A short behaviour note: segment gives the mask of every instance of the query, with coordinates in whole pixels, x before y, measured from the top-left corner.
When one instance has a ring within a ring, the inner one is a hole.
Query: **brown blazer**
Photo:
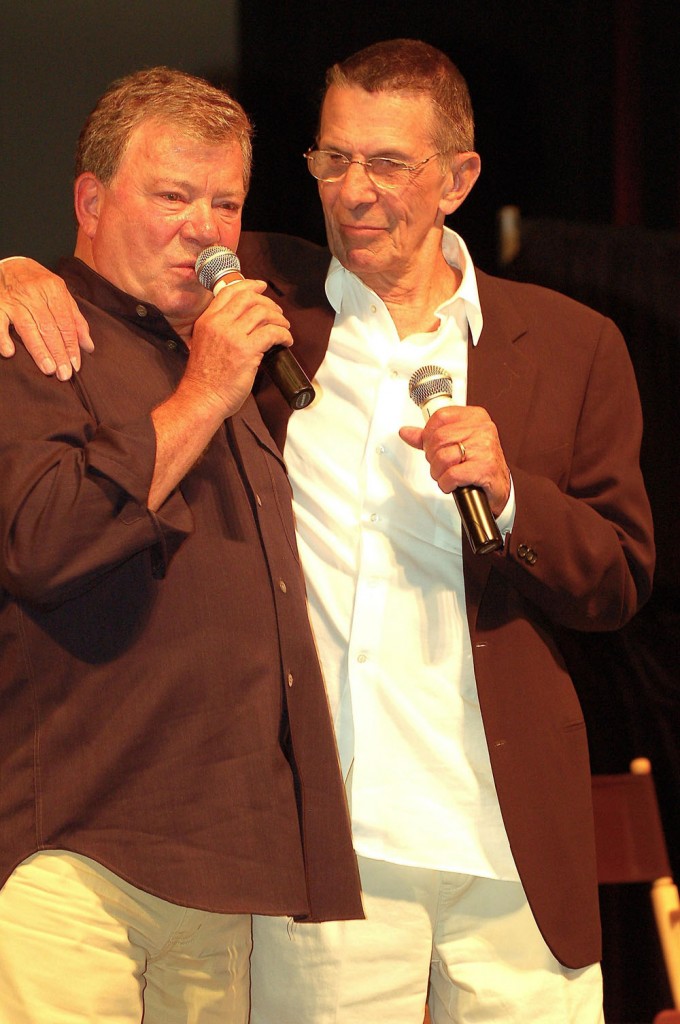
[[[600,959],[600,935],[587,743],[582,711],[558,648],[561,630],[603,631],[620,628],[649,596],[654,563],[651,514],[639,467],[641,412],[633,371],[621,335],[611,321],[565,297],[541,288],[498,279],[476,272],[485,325],[479,342],[469,353],[468,403],[485,407],[495,421],[514,482],[517,510],[513,532],[499,554],[477,557],[464,545],[467,610],[479,696],[498,796],[515,861],[539,927],[554,955],[568,967],[580,967]],[[290,237],[244,233],[239,250],[245,274],[265,279],[291,322],[297,357],[311,377],[324,357],[334,316],[323,291],[329,252]],[[263,375],[256,399],[278,444],[284,445],[288,409]]]

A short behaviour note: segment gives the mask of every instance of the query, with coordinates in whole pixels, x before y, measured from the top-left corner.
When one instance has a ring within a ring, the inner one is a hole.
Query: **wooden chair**
[[[639,757],[630,764],[630,772],[612,775],[593,775],[592,785],[598,872],[598,882],[602,884],[649,882],[655,921],[675,1009],[664,1011],[656,1016],[654,1024],[680,1024],[680,902],[677,888],[673,879],[649,760]]]

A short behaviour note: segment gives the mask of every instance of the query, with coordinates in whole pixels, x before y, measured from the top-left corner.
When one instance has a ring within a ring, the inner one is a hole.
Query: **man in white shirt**
[[[597,1024],[602,1018],[599,931],[587,744],[581,709],[557,649],[560,629],[618,629],[649,595],[654,558],[650,513],[638,465],[641,419],[634,378],[620,334],[610,321],[552,292],[494,279],[475,270],[463,241],[443,223],[464,202],[480,171],[467,86],[446,55],[421,42],[397,40],[370,46],[329,71],[316,144],[306,158],[319,187],[332,257],[295,239],[243,235],[239,248],[244,273],[268,280],[291,325],[296,355],[316,384],[316,405],[290,419],[266,384],[257,395],[265,420],[284,450],[294,492],[299,544],[351,808],[367,920],[316,925],[255,918],[251,1024],[420,1024],[427,994],[433,1023]],[[450,492],[465,485],[482,489],[505,542],[500,552],[473,555]],[[427,364],[443,368],[452,377],[452,405],[435,413],[426,424],[408,395],[412,372]]]

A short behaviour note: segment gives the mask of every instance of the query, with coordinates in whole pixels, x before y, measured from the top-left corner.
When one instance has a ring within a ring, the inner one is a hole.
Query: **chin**
[[[380,272],[382,262],[371,250],[363,248],[347,250],[344,260],[340,260],[346,268],[356,272]]]
[[[207,307],[212,299],[212,294],[202,289],[200,293],[184,291],[165,296],[163,305],[158,304],[165,316],[180,316],[184,318],[191,317],[198,318]]]

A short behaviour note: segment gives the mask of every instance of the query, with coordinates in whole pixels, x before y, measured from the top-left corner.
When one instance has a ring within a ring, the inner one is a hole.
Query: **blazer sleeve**
[[[514,460],[508,459],[515,487],[516,513],[512,534],[497,565],[522,595],[534,603],[549,620],[561,626],[584,631],[614,630],[624,625],[650,596],[655,558],[651,512],[639,464],[642,429],[642,413],[633,369],[621,334],[611,321],[581,306],[573,331],[591,335],[592,343],[569,346],[568,336],[558,355],[554,347],[544,345],[546,367],[538,374],[533,404],[539,415],[527,410],[528,429]]]

